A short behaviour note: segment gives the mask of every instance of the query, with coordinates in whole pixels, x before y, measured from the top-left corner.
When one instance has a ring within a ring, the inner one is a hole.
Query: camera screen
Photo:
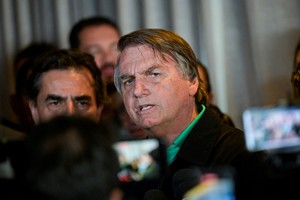
[[[243,121],[244,125],[247,148],[252,151],[261,150],[270,150],[288,148],[296,147],[300,147],[300,107],[268,107],[263,108],[255,108],[247,109],[243,114]]]
[[[202,200],[223,199],[234,200],[235,198],[235,189],[234,174],[232,169],[225,167],[218,169],[217,170],[212,168],[208,171],[201,171],[201,175],[199,179],[199,183],[194,187],[184,194],[184,199],[197,200]]]
[[[162,171],[162,167],[163,167],[162,163],[164,159],[163,153],[160,141],[154,138],[149,139],[135,140],[130,140],[120,141],[114,144],[114,147],[117,152],[119,157],[120,167],[120,171],[118,174],[119,180],[124,183],[129,182],[134,182],[160,179]]]

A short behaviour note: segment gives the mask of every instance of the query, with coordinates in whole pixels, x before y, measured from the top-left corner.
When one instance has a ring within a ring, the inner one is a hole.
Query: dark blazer
[[[252,154],[248,152],[245,145],[244,134],[241,130],[232,127],[223,123],[220,118],[211,110],[207,108],[203,115],[187,137],[179,151],[175,159],[168,168],[168,173],[164,178],[159,188],[164,192],[168,199],[179,199],[174,197],[174,190],[177,190],[176,185],[172,188],[172,178],[175,173],[181,169],[196,167],[202,169],[224,167],[228,167],[233,169],[235,180],[238,184],[236,188],[237,192],[237,199],[243,199],[239,196],[244,196],[244,194],[250,199],[251,195],[245,194],[247,190],[248,185],[254,183],[259,182],[259,184],[263,184],[262,180],[266,180],[264,178],[267,172],[264,163],[264,156],[260,154]],[[259,185],[249,186],[257,188]]]

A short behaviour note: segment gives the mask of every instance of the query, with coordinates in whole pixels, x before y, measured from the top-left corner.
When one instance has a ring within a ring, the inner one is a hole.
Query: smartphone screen
[[[117,152],[119,157],[120,167],[120,171],[118,174],[119,180],[124,183],[156,180],[160,179],[162,175],[164,166],[165,159],[163,147],[161,143],[158,139],[154,138],[148,138],[150,139],[131,140],[127,140],[116,142],[114,145],[114,147]]]
[[[211,200],[220,199],[233,200],[236,198],[235,195],[235,191],[234,172],[233,170],[229,168],[223,167],[224,168],[216,169],[212,169],[205,171],[201,171],[201,177],[199,180],[199,184],[198,184],[194,187],[185,193],[184,198],[184,199],[195,200]]]
[[[289,149],[296,148],[300,147],[300,107],[296,106],[297,107],[292,106],[290,107],[271,107],[251,108],[244,111],[243,116],[243,122],[246,142],[247,148],[251,151],[268,150],[285,149]]]

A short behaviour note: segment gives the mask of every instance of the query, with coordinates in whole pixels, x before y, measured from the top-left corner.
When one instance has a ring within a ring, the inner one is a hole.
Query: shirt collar
[[[202,109],[200,113],[197,116],[183,131],[173,142],[167,149],[167,163],[170,164],[174,159],[186,138],[188,136],[192,129],[199,120],[205,111],[206,107],[202,104]]]

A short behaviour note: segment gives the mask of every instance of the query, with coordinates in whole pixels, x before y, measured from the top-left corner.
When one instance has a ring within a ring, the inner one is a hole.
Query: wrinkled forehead
[[[93,85],[95,81],[92,75],[92,74],[87,68],[83,67],[81,68],[76,68],[58,69],[54,69],[44,72],[41,77],[42,81],[47,75],[47,77],[51,76],[53,80],[55,80],[61,77],[69,77],[73,78],[74,82],[77,81],[78,81],[78,77],[82,77],[81,80],[90,84],[91,85]]]
[[[166,53],[159,52],[159,51],[147,45],[133,45],[126,47],[121,53],[121,54],[119,58],[119,63],[120,71],[122,71],[122,68],[125,68],[130,66],[137,65],[137,64],[145,66],[158,65],[164,65],[173,64],[176,62],[175,61],[171,56]]]

